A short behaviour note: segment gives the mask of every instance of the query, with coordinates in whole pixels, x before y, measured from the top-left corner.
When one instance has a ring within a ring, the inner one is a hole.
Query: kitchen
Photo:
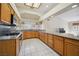
[[[0,56],[29,56],[27,55],[32,56],[79,56],[79,3],[36,3],[38,4],[32,3],[0,3]]]

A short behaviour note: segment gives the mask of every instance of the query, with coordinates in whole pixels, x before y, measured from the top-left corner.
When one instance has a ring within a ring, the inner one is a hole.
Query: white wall
[[[50,19],[50,21],[44,20],[43,25],[44,25],[47,32],[52,32],[57,30],[55,29],[60,27],[65,29],[67,33],[70,33],[75,34],[76,32],[77,31],[72,31],[74,30],[70,29],[71,25],[70,27],[71,24],[68,23],[74,21],[79,21],[79,7],[77,8],[75,8],[69,11],[55,17]]]
[[[43,23],[44,26],[47,32],[53,32],[58,31],[55,29],[60,28],[64,28],[67,32],[68,30],[68,28],[67,21],[60,19],[62,18],[54,17],[56,18],[51,18],[48,22],[46,19]]]
[[[41,28],[42,30],[41,25],[35,24],[37,23],[29,19],[22,19],[21,22],[20,27],[17,27],[18,31],[20,28],[21,30],[24,29],[22,30],[26,29],[24,30],[29,29],[40,29]]]
[[[78,21],[79,19],[79,7],[75,8],[73,8],[73,9],[63,13],[63,14],[58,15],[58,17],[62,18],[64,20],[69,21],[67,22],[74,21]]]
[[[35,23],[33,22],[29,19],[24,19],[20,22],[24,22],[22,23],[21,24],[21,28],[25,29],[29,29],[33,28],[33,27]]]

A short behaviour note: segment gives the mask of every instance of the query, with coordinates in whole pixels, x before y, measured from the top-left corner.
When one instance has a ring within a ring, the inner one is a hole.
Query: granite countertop
[[[77,40],[79,40],[79,36],[76,36],[72,34],[67,33],[63,33],[53,32],[50,33],[45,31],[42,31],[42,32],[55,35],[63,37],[69,38]]]
[[[0,40],[7,40],[16,39],[23,33],[21,33],[17,35],[13,35],[9,36],[11,35],[7,36],[0,36]]]
[[[24,31],[36,31],[46,33],[55,35],[63,37],[69,38],[77,40],[79,40],[79,36],[76,36],[72,34],[68,33],[64,33],[52,32],[47,32],[44,30],[33,30],[29,29],[31,30],[21,30]]]
[[[17,30],[20,31],[44,31],[46,30],[36,29],[25,29],[21,30]]]
[[[44,30],[21,30],[21,32],[25,31],[36,31],[46,33],[55,35],[63,37],[69,38],[77,40],[79,40],[79,36],[74,36],[73,34],[65,33],[52,32],[47,32]],[[18,35],[15,35],[11,36],[13,35],[9,36],[0,36],[0,40],[3,40],[14,39],[18,38],[20,34],[21,35],[23,33],[21,33]]]

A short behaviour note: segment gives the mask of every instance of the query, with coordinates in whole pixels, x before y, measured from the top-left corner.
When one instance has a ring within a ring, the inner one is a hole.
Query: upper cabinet
[[[5,24],[14,24],[12,22],[14,22],[14,19],[16,19],[16,23],[19,23],[19,18],[16,13],[14,12],[14,10],[9,3],[2,3],[0,4],[0,21],[4,22]],[[16,16],[14,17],[14,16]],[[16,17],[16,18],[15,18]]]
[[[2,21],[9,24],[11,23],[11,14],[10,5],[6,3],[2,3],[1,6],[1,21]]]

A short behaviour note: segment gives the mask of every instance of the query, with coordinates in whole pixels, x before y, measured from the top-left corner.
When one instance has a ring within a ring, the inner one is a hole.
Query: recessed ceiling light
[[[48,7],[48,5],[45,6]]]
[[[74,8],[78,6],[79,5],[73,5],[72,8]]]

